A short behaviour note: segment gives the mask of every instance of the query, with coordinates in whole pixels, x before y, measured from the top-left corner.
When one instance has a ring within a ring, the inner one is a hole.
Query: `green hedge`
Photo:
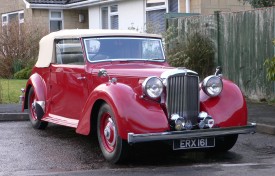
[[[32,68],[25,68],[15,73],[14,76],[15,79],[28,79],[29,78],[31,74]]]

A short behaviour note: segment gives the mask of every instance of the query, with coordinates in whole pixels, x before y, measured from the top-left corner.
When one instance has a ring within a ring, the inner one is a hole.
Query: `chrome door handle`
[[[85,80],[87,78],[84,76],[82,77],[78,77],[77,80]]]

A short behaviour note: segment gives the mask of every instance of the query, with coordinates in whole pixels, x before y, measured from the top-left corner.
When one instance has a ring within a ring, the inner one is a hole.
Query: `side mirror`
[[[104,77],[108,75],[106,70],[102,68],[103,69],[100,69],[98,73],[98,77],[100,77],[104,76]]]
[[[218,66],[216,69],[215,75],[218,76],[222,75],[222,70],[221,66]]]

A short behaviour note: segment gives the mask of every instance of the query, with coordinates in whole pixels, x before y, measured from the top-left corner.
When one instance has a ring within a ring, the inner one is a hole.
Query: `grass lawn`
[[[7,79],[0,79],[0,104],[18,103],[19,103],[19,97],[21,94],[21,88],[25,88],[25,87],[27,80],[8,79]]]

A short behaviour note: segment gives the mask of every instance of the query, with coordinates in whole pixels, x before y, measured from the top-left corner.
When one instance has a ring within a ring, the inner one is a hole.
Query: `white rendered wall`
[[[145,12],[144,1],[136,0],[130,0],[132,1],[127,1],[121,2],[118,4],[119,22],[119,29],[128,29],[129,27],[133,27],[139,30],[139,31],[143,31],[145,23]]]
[[[98,6],[90,7],[89,10],[89,28],[92,29],[101,29],[101,18],[100,11],[101,7],[104,7],[112,5],[118,5],[119,25],[119,29],[125,30],[129,28],[129,27],[133,27],[139,31],[143,31],[144,30],[145,18],[145,12],[144,1],[138,0],[127,0],[129,1],[124,1]]]
[[[100,17],[100,8],[97,6],[93,7],[90,7],[89,10],[89,29],[99,29],[101,28]]]

